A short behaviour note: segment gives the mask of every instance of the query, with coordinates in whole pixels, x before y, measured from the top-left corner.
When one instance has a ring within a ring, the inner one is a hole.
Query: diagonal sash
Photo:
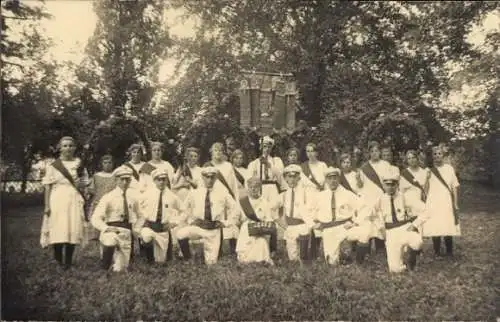
[[[368,179],[369,179],[375,184],[383,191],[383,186],[379,176],[377,174],[375,170],[369,162],[366,162],[361,168],[361,169],[364,173]]]
[[[425,202],[426,198],[424,187],[419,183],[411,172],[406,168],[401,172],[401,176],[403,177],[410,183],[421,190],[421,200]]]
[[[82,191],[78,189],[75,182],[73,178],[60,159],[58,159],[52,163],[52,166],[62,174],[72,185],[79,193],[82,197],[84,201],[86,200],[85,196]]]
[[[245,180],[242,174],[238,171],[236,167],[234,167],[234,169],[235,175],[237,179],[241,184],[242,185],[244,186]]]
[[[125,162],[127,163],[122,164],[128,167],[133,171],[133,175],[137,182],[138,180],[139,182],[139,174],[132,165],[129,162]]]
[[[301,166],[303,172],[308,179],[315,185],[317,189],[321,191],[324,189],[322,185],[317,181],[312,172],[310,168],[309,162],[303,162]]]
[[[229,185],[220,171],[219,169],[216,174],[217,179],[226,187],[229,193],[233,198],[234,199],[236,199],[234,194]],[[214,167],[215,167],[212,162],[208,162],[207,165]]]
[[[240,203],[243,210],[247,218],[248,218],[253,221],[260,222],[262,221],[257,217],[257,216],[251,204],[248,196],[245,197],[240,199]]]
[[[340,184],[346,189],[354,193],[355,193],[353,189],[347,179],[344,173],[342,172],[340,176]]]
[[[453,193],[451,189],[445,181],[441,175],[438,169],[434,166],[430,168],[432,172],[436,177],[446,188],[449,192],[452,200],[452,206],[455,224],[456,226],[458,223],[458,214],[456,210],[455,209],[455,198]]]

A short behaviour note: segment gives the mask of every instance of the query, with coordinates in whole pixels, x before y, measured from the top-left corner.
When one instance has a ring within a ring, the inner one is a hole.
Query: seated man
[[[103,248],[102,253],[102,267],[107,270],[113,265],[113,271],[123,271],[128,267],[130,258],[132,238],[132,229],[137,227],[137,219],[139,216],[139,202],[134,192],[128,189],[130,184],[133,173],[132,170],[125,166],[121,166],[114,170],[113,175],[116,181],[116,188],[104,195],[98,203],[91,218],[91,225],[101,232],[99,239]]]
[[[418,252],[421,248],[423,243],[421,235],[418,230],[428,217],[425,205],[419,198],[409,198],[412,196],[405,196],[398,191],[399,171],[396,167],[391,167],[382,176],[382,180],[385,192],[374,205],[373,216],[379,220],[385,223],[386,247],[388,266],[390,272],[401,272],[407,269],[414,270],[416,263],[416,257]],[[409,252],[407,265],[405,265],[403,259],[406,248]]]
[[[186,198],[185,205],[188,226],[184,227],[178,229],[177,234],[178,242],[185,260],[190,259],[189,239],[201,239],[203,244],[205,264],[209,265],[217,263],[222,241],[222,228],[232,226],[236,226],[237,220],[240,214],[240,210],[233,198],[225,188],[214,188],[214,184],[217,179],[216,174],[218,170],[214,166],[203,167],[202,172],[204,186],[190,191]]]
[[[294,164],[287,166],[284,170],[285,179],[289,189],[279,195],[278,205],[282,212],[279,220],[281,224],[285,228],[284,237],[286,244],[287,251],[289,259],[293,261],[299,259],[299,255],[302,262],[307,264],[310,260],[309,255],[309,242],[311,230],[314,225],[312,212],[314,211],[311,205],[313,201],[305,188],[301,185],[299,185],[301,170],[300,166]]]
[[[140,237],[143,241],[147,260],[149,263],[158,262],[165,262],[165,260],[172,260],[172,232],[182,219],[183,211],[180,199],[167,187],[168,174],[166,170],[162,169],[155,169],[151,174],[154,184],[154,186],[145,191],[143,195],[142,205],[142,212],[143,216],[139,220],[138,227],[143,227],[140,231]]]
[[[357,261],[361,262],[368,248],[369,235],[370,231],[370,223],[364,219],[364,204],[360,198],[352,192],[339,185],[341,172],[340,169],[330,167],[325,170],[325,177],[326,189],[316,195],[316,216],[314,228],[322,230],[324,255],[327,262],[333,265],[338,264],[341,244],[344,240],[353,241],[358,241],[357,252]]]
[[[252,262],[264,262],[273,264],[270,254],[270,247],[268,243],[267,237],[270,237],[272,243],[276,243],[277,232],[274,220],[277,219],[277,209],[272,209],[271,203],[261,195],[262,183],[259,177],[253,177],[247,180],[248,196],[241,198],[240,203],[242,210],[241,222],[242,222],[236,248],[238,256],[238,261],[245,263]],[[277,247],[274,244],[273,248]]]

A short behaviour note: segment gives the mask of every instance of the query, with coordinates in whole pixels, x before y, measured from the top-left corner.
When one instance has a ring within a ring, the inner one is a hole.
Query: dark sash
[[[414,218],[406,219],[408,220],[399,221],[396,223],[385,223],[385,228],[387,229],[391,229],[395,228],[400,227],[406,224],[414,221],[417,217],[412,217]]]
[[[203,219],[198,219],[193,222],[193,225],[197,226],[203,229],[207,230],[222,229],[220,225],[220,222],[216,221],[207,220]]]
[[[235,175],[237,179],[240,183],[242,185],[244,185],[245,181],[244,177],[242,175],[236,168],[235,166],[234,169]]]
[[[186,177],[190,177],[189,178],[193,179],[193,177],[190,169],[188,165],[184,165],[182,170],[182,174]]]
[[[293,217],[286,216],[285,218],[287,225],[291,225],[289,226],[304,224],[305,222],[301,219]]]
[[[226,187],[229,193],[233,198],[234,199],[236,199],[234,194],[229,185],[220,171],[217,171],[216,176],[219,181]],[[211,162],[206,163],[210,166],[215,167]]]
[[[60,159],[58,159],[52,163],[52,166],[62,174],[72,185],[80,194],[85,202],[86,199],[85,196],[82,191],[78,189],[74,180],[73,179],[73,178]]]
[[[144,173],[148,175],[152,175],[150,174],[157,168],[148,162],[147,162],[141,167],[140,172],[143,173]]]
[[[445,181],[442,177],[438,169],[435,166],[431,168],[432,173],[436,176],[439,181],[446,187],[450,194],[452,201],[452,206],[455,224],[456,225],[457,225],[459,220],[457,211],[455,209],[455,199],[454,195],[452,191]]]
[[[137,180],[135,181],[139,181],[140,176],[139,175],[139,174],[132,165],[128,162],[124,163],[124,165],[128,167],[132,170],[134,178]]]
[[[301,164],[302,170],[306,177],[314,184],[315,184],[317,189],[321,191],[325,188],[317,181],[312,172],[309,165],[309,162],[305,162]]]
[[[354,193],[355,193],[353,189],[349,183],[344,173],[342,172],[340,176],[340,184],[346,189]]]
[[[369,179],[375,184],[383,191],[383,186],[379,176],[378,176],[376,172],[372,166],[369,162],[366,162],[361,168],[361,169],[364,173],[368,179]]]
[[[424,187],[423,188],[413,175],[408,169],[404,169],[401,173],[402,178],[403,177],[410,183],[421,190],[421,199],[424,203],[425,202],[426,198]]]
[[[351,218],[349,218],[347,219],[341,220],[328,222],[326,223],[321,223],[320,225],[320,229],[323,229],[330,228],[342,225],[348,222],[352,222]]]
[[[129,222],[119,221],[115,221],[111,222],[107,222],[106,224],[109,226],[114,227],[118,227],[131,230],[132,226]]]
[[[245,197],[240,199],[240,202],[242,209],[244,212],[247,218],[248,218],[253,221],[259,222],[261,221],[257,216],[251,204],[248,196]]]

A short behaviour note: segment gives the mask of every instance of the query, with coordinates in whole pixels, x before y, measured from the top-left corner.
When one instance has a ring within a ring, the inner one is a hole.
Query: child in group
[[[90,208],[90,214],[92,214],[97,204],[102,197],[102,196],[111,191],[116,187],[116,183],[114,178],[112,174],[114,167],[113,155],[107,154],[102,156],[100,161],[101,171],[95,173],[92,177],[88,188],[89,192],[92,196],[92,200]],[[90,240],[98,240],[99,232],[94,228],[89,234]]]

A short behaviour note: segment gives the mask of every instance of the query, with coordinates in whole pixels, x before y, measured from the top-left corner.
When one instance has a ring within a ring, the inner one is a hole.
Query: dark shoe
[[[414,270],[416,266],[417,260],[417,251],[414,250],[410,248],[408,251],[407,268],[410,270]]]

